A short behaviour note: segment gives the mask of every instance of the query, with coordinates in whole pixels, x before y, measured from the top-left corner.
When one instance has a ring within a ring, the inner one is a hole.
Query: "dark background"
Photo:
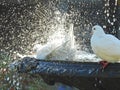
[[[110,0],[110,5],[106,7],[106,2],[107,4],[108,0],[33,0],[5,0],[0,0],[0,51],[5,52],[12,53],[14,52],[27,53],[31,50],[32,44],[39,37],[40,44],[41,43],[45,43],[47,38],[48,37],[44,37],[49,34],[49,31],[50,23],[56,23],[51,21],[54,17],[54,13],[51,13],[58,9],[62,14],[66,13],[70,16],[67,17],[67,22],[70,23],[70,22],[74,23],[74,33],[76,37],[76,41],[80,46],[79,50],[80,49],[81,49],[88,52],[92,52],[91,49],[90,45],[91,29],[92,26],[98,24],[102,26],[106,26],[108,27],[104,29],[106,33],[110,33],[114,35],[118,38],[120,39],[120,32],[119,28],[120,24],[120,9],[119,5],[115,5],[115,0]],[[115,17],[116,21],[115,21],[112,26],[111,23],[112,21],[113,23],[113,15],[115,15]],[[110,15],[108,16],[107,17],[107,12],[105,12],[105,10],[109,10]],[[32,35],[37,32],[38,34],[39,32],[39,36]],[[111,21],[110,23],[109,21],[108,23],[108,19]],[[115,11],[115,13],[112,12]]]

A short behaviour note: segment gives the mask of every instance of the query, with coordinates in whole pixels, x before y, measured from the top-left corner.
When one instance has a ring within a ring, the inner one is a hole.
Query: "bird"
[[[50,40],[45,44],[44,45],[38,44],[34,45],[33,50],[36,54],[36,59],[47,60],[45,59],[50,60],[72,60],[76,57],[75,56],[76,49],[74,44],[75,44],[73,29],[73,24],[70,24],[69,29],[68,27],[68,32],[63,31],[62,33],[62,31],[58,31],[58,32],[52,35],[52,39],[48,39]],[[63,84],[59,84],[61,85],[58,85],[58,89],[56,90],[72,90],[73,88],[74,87],[70,87]]]
[[[59,35],[57,32],[57,37],[55,32],[55,35],[53,33],[53,35],[55,39],[52,39],[45,44],[43,45],[39,44],[35,44],[33,48],[34,53],[36,53],[36,59],[41,59],[46,60],[44,59],[55,60],[73,60],[75,57],[76,48],[75,47],[75,43],[73,31],[73,24],[70,24],[70,26],[68,32],[61,33],[61,31]],[[63,36],[61,35],[62,33],[63,35]]]
[[[93,33],[90,41],[92,49],[95,54],[102,59],[104,60],[100,62],[102,65],[102,67],[103,69],[107,67],[109,62],[114,63],[120,60],[120,40],[114,36],[110,34],[106,34],[103,29],[100,25],[96,25],[92,27],[92,33]]]
[[[49,42],[44,45],[38,44],[34,45],[33,49],[33,53],[34,52],[36,56],[35,57],[36,59],[40,59],[43,60],[48,59],[48,56],[57,48],[63,43],[60,42]]]

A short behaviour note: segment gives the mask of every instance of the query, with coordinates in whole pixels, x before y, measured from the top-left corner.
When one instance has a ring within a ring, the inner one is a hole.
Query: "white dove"
[[[46,59],[49,54],[51,53],[63,43],[59,42],[48,42],[48,43],[44,45],[36,44],[33,48],[33,50],[36,54],[36,58],[39,59]]]
[[[103,61],[102,65],[103,63],[103,68],[105,68],[108,64],[108,62],[115,62],[120,60],[120,40],[118,39],[114,36],[110,34],[105,34],[105,33],[102,27],[98,25],[95,25],[95,27],[94,25],[92,29],[93,33],[93,34],[91,38],[91,46],[94,53],[99,56],[99,57],[105,61],[108,61],[104,63]]]
[[[72,60],[76,57],[75,56],[76,49],[74,43],[75,45],[74,37],[73,28],[73,24],[70,24],[69,30],[68,34],[67,32],[64,32],[64,38],[62,35],[58,36],[56,36],[56,38],[51,40],[44,45],[37,44],[33,47],[33,51],[36,52],[36,58],[38,59],[42,59],[57,60]]]

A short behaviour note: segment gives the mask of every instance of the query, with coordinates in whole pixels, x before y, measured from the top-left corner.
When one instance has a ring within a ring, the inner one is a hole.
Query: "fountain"
[[[9,2],[2,0],[0,3],[0,12],[1,10],[0,19],[0,23],[1,21],[0,28],[0,49],[1,53],[7,52],[9,56],[10,55],[16,59],[18,54],[26,55],[31,54],[32,48],[35,44],[45,45],[53,41],[62,45],[63,47],[57,45],[55,49],[58,52],[53,51],[48,55],[46,59],[52,60],[51,61],[37,60],[33,58],[23,58],[23,61],[15,65],[18,67],[18,71],[22,73],[25,72],[31,74],[40,74],[47,84],[53,85],[55,82],[59,82],[85,90],[90,89],[94,90],[99,89],[104,89],[108,88],[109,90],[113,87],[108,83],[118,79],[119,83],[119,71],[118,69],[119,67],[117,63],[115,68],[113,63],[105,72],[98,71],[100,66],[95,62],[100,61],[93,53],[90,46],[91,27],[96,24],[102,25],[106,32],[114,35],[120,39],[120,29],[119,25],[120,21],[119,14],[120,9],[119,4],[120,6],[119,0],[34,0],[34,2],[30,0],[26,1],[27,0],[9,0]],[[67,53],[69,48],[74,48],[70,56]],[[69,35],[73,35],[72,36],[71,40],[67,39]],[[112,85],[118,90],[120,88],[116,85]],[[66,52],[59,51],[64,47]],[[111,75],[108,77],[105,75],[107,74]],[[116,73],[112,70],[116,69]],[[72,41],[69,44],[68,41]],[[56,56],[60,54],[60,57]],[[67,58],[64,58],[66,54]],[[89,63],[93,61],[95,63]],[[16,76],[20,76],[17,73]],[[115,77],[111,79],[111,76]],[[53,59],[56,61],[52,61]],[[20,79],[20,77],[18,81],[22,79]],[[92,82],[91,84],[88,82]],[[43,67],[46,66],[46,68]],[[70,60],[68,61],[65,60]]]

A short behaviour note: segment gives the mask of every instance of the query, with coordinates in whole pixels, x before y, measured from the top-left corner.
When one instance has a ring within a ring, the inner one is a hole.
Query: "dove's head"
[[[93,34],[100,35],[105,34],[105,33],[102,27],[98,25],[94,25],[96,26],[93,26],[92,31]]]

